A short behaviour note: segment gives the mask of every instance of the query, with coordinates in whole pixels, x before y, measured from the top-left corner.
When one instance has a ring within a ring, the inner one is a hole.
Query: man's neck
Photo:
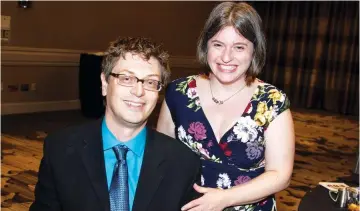
[[[122,142],[126,142],[137,136],[140,132],[146,125],[146,120],[144,123],[137,125],[123,122],[123,121],[115,119],[110,115],[105,114],[105,121],[108,128],[111,132],[117,139],[118,140]]]

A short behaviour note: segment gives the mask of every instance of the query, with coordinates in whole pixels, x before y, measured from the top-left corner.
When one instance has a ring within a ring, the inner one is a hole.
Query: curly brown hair
[[[125,59],[125,54],[130,53],[140,55],[147,61],[152,57],[159,61],[161,68],[161,82],[165,85],[167,84],[170,77],[169,56],[167,52],[162,49],[162,45],[157,44],[149,38],[139,37],[135,38],[131,37],[119,37],[114,41],[110,43],[110,45],[106,51],[102,63],[102,71],[104,74],[107,81],[109,76],[117,62],[121,57]]]

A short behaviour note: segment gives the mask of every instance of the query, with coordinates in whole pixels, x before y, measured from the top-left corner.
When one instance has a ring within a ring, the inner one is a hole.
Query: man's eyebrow
[[[134,72],[127,69],[123,69],[118,72],[120,73],[126,72],[133,75],[136,75]],[[156,74],[148,74],[150,75],[146,75],[145,78],[150,77],[160,77],[160,75]]]
[[[160,75],[156,74],[150,74],[145,77],[151,77],[155,76],[160,77]]]
[[[118,72],[127,72],[131,74],[133,74],[135,73],[127,69],[123,69]]]

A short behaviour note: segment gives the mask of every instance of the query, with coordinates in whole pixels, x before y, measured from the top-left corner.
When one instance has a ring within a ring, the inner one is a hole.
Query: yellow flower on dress
[[[263,102],[259,102],[257,108],[257,113],[264,114],[268,109],[267,105],[265,101],[261,101]]]
[[[265,114],[257,113],[254,117],[254,119],[258,126],[262,126],[266,123],[266,119],[264,115]]]
[[[259,102],[257,106],[257,112],[255,116],[254,117],[255,122],[260,126],[263,126],[266,122],[267,118],[266,117],[268,112],[268,108],[266,102],[264,101],[260,102]]]
[[[273,111],[273,107],[271,106],[264,114],[265,117],[268,122],[272,121],[271,120]]]
[[[270,122],[272,117],[273,108],[271,105],[270,110],[268,107],[265,101],[261,101],[263,102],[259,102],[257,108],[257,112],[255,116],[254,117],[255,122],[259,125],[257,126],[261,126],[265,125],[268,122]]]
[[[276,104],[277,101],[281,101],[282,96],[280,92],[279,91],[275,89],[271,89],[269,92],[269,98],[273,100],[273,104]]]

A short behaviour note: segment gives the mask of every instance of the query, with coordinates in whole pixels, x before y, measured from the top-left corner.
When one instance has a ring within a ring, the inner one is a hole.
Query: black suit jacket
[[[88,124],[69,128],[48,136],[44,143],[44,154],[40,166],[38,180],[35,190],[35,200],[29,211],[43,210],[50,211],[60,210],[69,211],[109,211],[110,207],[102,142],[101,120]],[[133,206],[133,211],[167,211],[178,210],[186,203],[199,196],[193,189],[192,185],[199,180],[201,167],[199,157],[183,144],[176,140],[148,128],[147,138],[145,148],[143,161]]]

